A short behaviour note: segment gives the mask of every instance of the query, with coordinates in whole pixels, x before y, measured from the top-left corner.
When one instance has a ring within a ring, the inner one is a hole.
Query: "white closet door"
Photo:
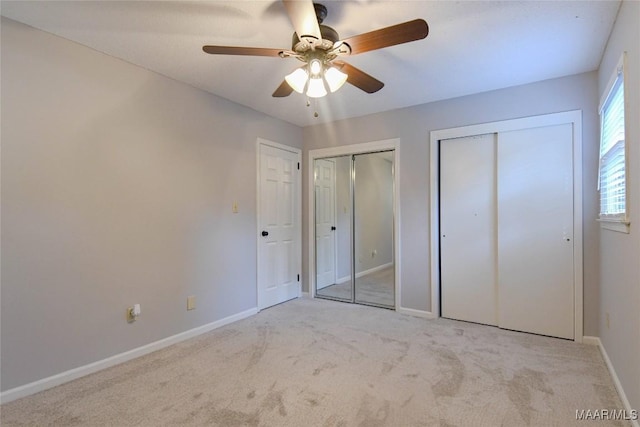
[[[496,232],[495,134],[484,135],[446,140],[440,142],[440,217],[442,316],[450,318],[493,325],[497,325],[496,286]]]
[[[573,197],[572,124],[560,125],[499,133],[497,146],[498,198],[498,266],[499,288],[499,327],[570,339],[574,339],[573,226]]]

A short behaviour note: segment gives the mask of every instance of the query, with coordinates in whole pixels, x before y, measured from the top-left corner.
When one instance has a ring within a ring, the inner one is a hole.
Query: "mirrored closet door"
[[[314,160],[315,199],[315,227],[316,279],[315,296],[342,301],[391,308],[395,306],[394,230],[393,151],[380,152],[334,157]]]

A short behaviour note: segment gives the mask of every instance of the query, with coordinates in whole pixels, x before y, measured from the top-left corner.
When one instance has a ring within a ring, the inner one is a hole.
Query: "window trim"
[[[624,144],[625,166],[625,209],[624,213],[611,215],[603,214],[599,211],[597,220],[603,229],[625,233],[630,233],[630,227],[629,204],[628,202],[629,190],[628,180],[629,174],[629,145],[627,141],[628,117],[627,110],[627,85],[624,84],[626,79],[626,52],[623,52],[620,57],[611,75],[599,102],[598,110],[600,117],[600,137],[598,155],[598,190],[600,190],[601,155],[600,151],[602,147],[603,113],[603,109],[609,99],[618,79],[618,76],[622,75],[623,87],[623,105],[625,113],[625,139]]]

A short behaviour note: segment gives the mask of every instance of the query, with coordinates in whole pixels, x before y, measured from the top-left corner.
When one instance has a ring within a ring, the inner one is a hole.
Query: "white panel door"
[[[336,283],[336,249],[335,232],[336,216],[335,209],[336,175],[335,161],[327,159],[315,159],[315,198],[316,248],[316,271],[317,275],[316,282],[316,291]]]
[[[498,222],[499,325],[504,328],[570,339],[574,337],[573,195],[572,124],[559,125],[498,133],[497,171],[498,175]]]
[[[260,149],[259,189],[260,231],[258,266],[258,308],[263,309],[299,296],[300,292],[299,272],[300,230],[299,188],[300,184],[298,164],[300,154],[261,144]]]
[[[442,316],[450,318],[492,325],[497,325],[496,286],[496,195],[495,170],[495,134],[482,135],[440,141],[440,200],[441,288]]]

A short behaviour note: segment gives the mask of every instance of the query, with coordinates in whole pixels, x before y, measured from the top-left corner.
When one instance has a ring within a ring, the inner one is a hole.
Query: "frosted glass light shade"
[[[325,73],[325,78],[331,92],[335,92],[347,81],[348,75],[340,71],[334,67],[330,67]]]
[[[321,61],[317,59],[313,59],[309,64],[309,69],[311,73],[312,76],[314,77],[318,76],[321,72],[323,67]]]
[[[308,75],[304,68],[298,68],[293,72],[286,76],[285,77],[285,81],[290,85],[292,89],[299,93],[303,93],[306,83],[308,79]]]
[[[322,78],[310,78],[306,94],[310,97],[315,98],[324,97],[327,93]]]

